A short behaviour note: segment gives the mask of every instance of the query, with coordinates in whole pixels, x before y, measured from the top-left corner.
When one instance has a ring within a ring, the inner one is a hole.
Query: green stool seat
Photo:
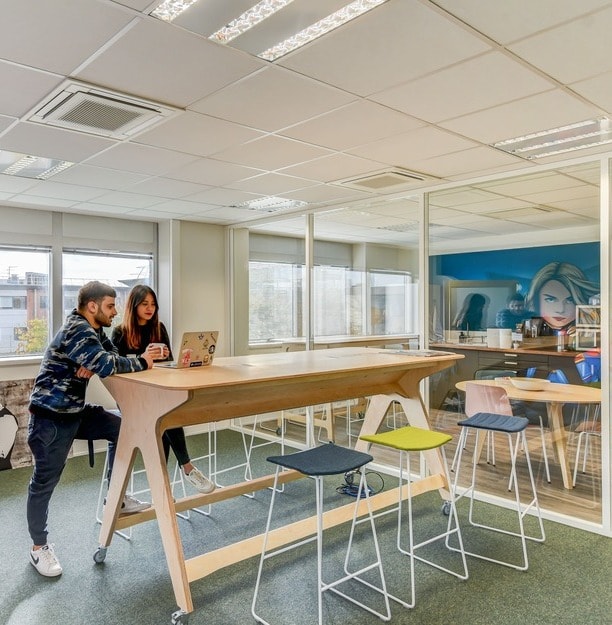
[[[399,429],[371,435],[363,435],[359,438],[367,442],[388,447],[399,450],[418,452],[439,448],[452,440],[452,436],[440,432],[409,426],[399,428]]]

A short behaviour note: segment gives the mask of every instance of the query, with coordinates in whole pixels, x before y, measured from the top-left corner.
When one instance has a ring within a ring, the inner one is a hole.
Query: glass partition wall
[[[530,433],[529,449],[533,458],[541,504],[549,517],[597,531],[610,529],[609,465],[608,424],[609,401],[608,360],[609,329],[592,320],[609,318],[609,248],[607,211],[600,208],[611,203],[603,160],[484,181],[405,196],[381,196],[342,206],[258,222],[232,231],[234,268],[248,268],[234,271],[234,342],[234,354],[353,345],[419,347],[453,350],[465,357],[453,368],[428,380],[426,389],[432,426],[456,435],[465,400],[454,384],[504,368],[508,375],[545,377],[556,371],[571,384],[584,384],[585,371],[576,360],[589,355],[588,347],[602,347],[601,364],[602,406],[565,406],[564,417],[571,482],[576,468],[576,485],[563,483],[543,403],[529,408],[533,419],[542,418],[543,431],[533,428],[534,436],[543,436],[550,473],[550,484],[546,478],[542,443]],[[316,407],[317,439],[354,444],[366,401],[355,398],[353,406]],[[562,264],[560,281],[570,293],[535,288],[555,263]],[[492,474],[482,496],[503,499],[508,492],[500,487],[496,468],[485,464]],[[483,297],[480,313],[461,322],[462,314],[475,294]],[[512,333],[510,347],[494,347],[500,324]],[[390,412],[383,427],[396,427],[406,422],[402,414]],[[303,442],[303,437],[289,420],[286,432],[290,439]],[[500,450],[495,456],[500,471],[505,457]],[[567,275],[572,275],[582,288],[573,288]],[[557,342],[562,340],[563,351],[557,351]],[[559,311],[555,299],[564,305]]]
[[[464,416],[465,396],[455,385],[465,380],[534,376],[563,383],[600,385],[600,355],[590,348],[601,348],[601,327],[600,162],[593,162],[430,193],[429,198],[429,268],[430,346],[460,353],[465,358],[430,381],[430,415],[436,427],[458,435],[457,421]],[[570,475],[564,481],[544,402],[523,402],[513,408],[530,419],[527,436],[541,506],[552,513],[572,517],[595,524],[602,523],[602,486],[601,405],[566,405],[562,408]],[[508,460],[507,444],[499,438],[483,454],[479,471],[484,477],[481,490],[489,496],[506,498],[513,495],[500,485]],[[468,475],[461,473],[460,482],[467,483]]]

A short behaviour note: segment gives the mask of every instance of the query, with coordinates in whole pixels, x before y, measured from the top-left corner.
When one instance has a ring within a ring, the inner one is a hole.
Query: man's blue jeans
[[[87,405],[77,419],[71,418],[54,420],[30,414],[28,443],[33,454],[35,464],[28,490],[27,511],[28,529],[34,545],[45,545],[47,541],[47,523],[49,503],[54,490],[60,479],[72,444],[75,439],[93,440],[104,439],[108,441],[109,479],[112,468],[121,420],[119,416],[105,410],[100,406]]]

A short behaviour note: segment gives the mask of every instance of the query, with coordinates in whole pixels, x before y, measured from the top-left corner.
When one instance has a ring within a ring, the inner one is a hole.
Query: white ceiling
[[[171,25],[147,15],[158,3],[147,0],[5,0],[0,3],[0,149],[76,162],[74,166],[46,181],[0,175],[0,201],[4,205],[151,220],[181,219],[228,225],[258,221],[267,214],[236,206],[247,200],[269,196],[305,201],[319,213],[316,224],[322,237],[405,243],[418,241],[417,204],[407,197],[415,189],[532,168],[535,163],[491,148],[489,143],[595,117],[612,115],[612,3],[601,0],[436,0],[392,0],[271,64],[254,55],[276,40],[347,3],[339,0],[297,0],[261,25],[224,47],[206,37],[250,6],[253,0],[200,0]],[[579,231],[599,223],[598,170],[591,165],[521,176],[520,182],[504,181],[437,193],[432,200],[431,218],[434,241],[451,241],[505,232],[515,234],[563,228]],[[176,108],[177,112],[153,127],[122,141],[26,121],[43,100],[69,79]],[[423,173],[428,178],[420,183],[370,192],[343,185],[339,181],[397,168]],[[289,215],[270,228],[286,232],[304,228],[302,220]],[[581,151],[572,156],[605,153],[610,145]],[[568,155],[539,159],[544,165],[563,161]]]

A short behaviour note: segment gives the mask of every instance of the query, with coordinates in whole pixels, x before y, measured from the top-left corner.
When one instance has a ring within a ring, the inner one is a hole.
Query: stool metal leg
[[[409,602],[400,602],[406,607],[410,608],[414,607],[416,601],[415,594],[415,561],[417,560],[456,577],[461,580],[465,580],[469,577],[464,546],[453,496],[450,499],[448,509],[449,513],[446,531],[415,544],[414,539],[414,528],[412,507],[412,480],[410,474],[410,452],[400,449],[400,487],[403,488],[404,482],[404,465],[407,472],[406,482],[407,494],[406,500],[408,523],[408,549],[402,546],[403,533],[402,528],[404,514],[403,509],[403,498],[400,491],[398,506],[397,541],[397,547],[400,552],[410,557],[411,594]],[[459,546],[456,550],[460,552],[462,563],[462,571],[454,571],[435,562],[416,555],[416,551],[420,548],[440,540],[444,538],[447,545],[449,537],[456,534]],[[448,483],[450,484],[448,464],[443,446],[441,452],[445,474]]]
[[[276,495],[278,491],[278,479],[282,467],[277,465],[265,531],[253,598],[251,608],[251,612],[256,621],[265,625],[271,625],[256,612],[256,608],[261,582],[263,566],[265,561],[275,556],[310,542],[317,541],[317,602],[318,624],[323,625],[323,593],[329,590],[371,613],[377,616],[384,621],[389,621],[391,617],[390,608],[380,553],[364,470],[362,472],[358,494],[356,502],[344,566],[346,576],[329,583],[323,582],[323,476],[312,475],[315,485],[316,513],[316,531],[315,535],[268,552],[268,540]],[[348,572],[348,566],[353,540],[355,527],[358,521],[359,504],[363,495],[365,496],[374,542],[376,554],[376,562],[366,566],[355,572]],[[385,606],[385,613],[379,612],[339,590],[336,586],[351,579],[358,581],[383,595]],[[381,581],[380,588],[360,578],[362,574],[375,568],[379,570]]]
[[[467,433],[470,428],[464,427],[461,432],[459,443],[460,448],[453,488],[453,494],[456,504],[462,497],[468,497],[470,502],[468,520],[472,526],[507,535],[520,538],[522,550],[522,564],[517,564],[496,559],[482,554],[466,551],[468,555],[519,570],[528,570],[527,540],[544,543],[545,535],[527,443],[524,429],[516,434],[516,438],[513,442],[512,434],[505,432],[509,445],[511,469],[509,487],[514,489],[516,509],[520,531],[516,532],[506,530],[474,521],[474,507],[476,487],[476,458],[472,462],[472,469],[471,484],[458,496],[458,480],[464,446]],[[521,443],[524,450],[529,477],[532,499],[527,505],[521,505],[520,496],[516,467],[516,461]],[[525,530],[524,519],[528,512],[534,509],[539,528],[539,535],[533,536],[527,534]],[[487,431],[476,429],[476,439],[482,435],[486,435]]]

